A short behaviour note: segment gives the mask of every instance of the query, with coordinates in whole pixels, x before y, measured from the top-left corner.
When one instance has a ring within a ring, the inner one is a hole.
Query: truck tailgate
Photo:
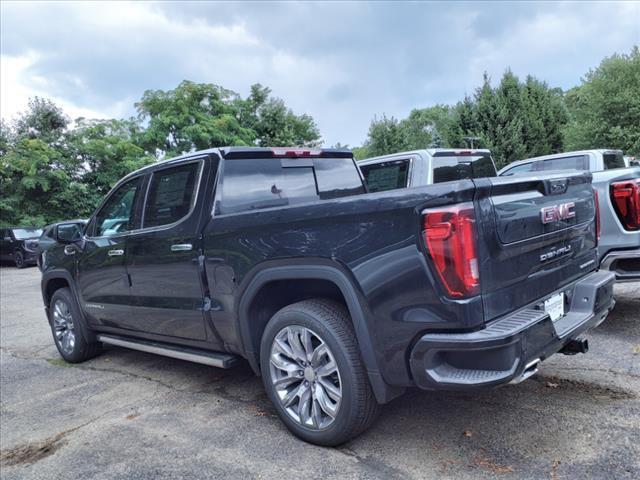
[[[531,177],[500,177],[475,180],[477,188],[476,199],[479,212],[479,253],[481,285],[486,322],[538,300],[596,268],[596,249],[595,204],[590,172],[567,172]]]

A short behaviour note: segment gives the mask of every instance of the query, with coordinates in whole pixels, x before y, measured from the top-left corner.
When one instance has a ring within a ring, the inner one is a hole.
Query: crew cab
[[[78,363],[98,354],[105,343],[225,368],[244,358],[261,378],[280,418],[300,438],[322,445],[337,445],[357,436],[373,422],[380,407],[413,386],[431,390],[471,390],[520,381],[535,373],[540,362],[557,352],[571,354],[588,349],[582,334],[602,322],[612,307],[613,273],[596,270],[596,211],[590,173],[576,172],[529,177],[468,178],[413,188],[369,193],[350,150],[229,147],[192,153],[143,168],[120,180],[92,216],[80,239],[51,247],[42,276],[42,296],[55,343],[64,360]],[[540,211],[554,211],[543,223]]]
[[[528,175],[549,172],[555,170],[587,170],[593,173],[593,185],[597,192],[601,220],[598,245],[600,268],[614,271],[618,282],[640,281],[640,166],[627,166],[621,150],[600,149],[560,153],[513,162],[500,170],[499,176]]]
[[[358,164],[366,181],[369,192],[375,192],[403,188],[414,187],[471,178],[492,177],[497,176],[497,171],[489,150],[485,149],[463,149],[434,148],[402,152],[360,160]]]

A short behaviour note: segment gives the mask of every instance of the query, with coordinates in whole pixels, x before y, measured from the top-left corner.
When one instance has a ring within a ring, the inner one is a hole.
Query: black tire
[[[348,441],[365,431],[373,422],[381,409],[375,398],[362,360],[349,314],[343,305],[333,301],[321,299],[311,299],[302,301],[285,307],[276,313],[268,323],[263,334],[260,351],[261,371],[265,388],[281,419],[292,433],[305,441],[322,446],[336,446]],[[280,399],[273,384],[270,362],[273,341],[285,328],[301,326],[317,334],[328,347],[338,368],[342,396],[339,407],[331,423],[325,428],[308,428],[288,414]]]
[[[72,292],[69,288],[62,288],[55,291],[51,299],[49,311],[49,320],[54,341],[59,352],[65,361],[72,363],[78,363],[83,362],[96,356],[102,352],[102,343],[92,340],[93,336],[85,324],[84,320],[79,309],[78,304]],[[63,305],[67,307],[72,324],[70,328],[66,328],[66,331],[73,333],[73,344],[69,341],[65,343],[65,337],[61,327],[62,323],[60,320],[63,316],[57,315],[56,308],[62,308],[63,313],[67,313],[62,307]]]
[[[23,253],[18,250],[14,252],[14,261],[16,268],[20,269],[25,268],[25,264],[24,257]]]

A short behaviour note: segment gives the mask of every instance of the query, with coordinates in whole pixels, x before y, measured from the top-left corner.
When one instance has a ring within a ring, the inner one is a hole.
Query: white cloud
[[[480,84],[484,70],[497,80],[508,66],[518,75],[531,74],[565,89],[579,83],[580,76],[613,52],[628,52],[634,43],[640,43],[640,3],[463,3],[301,3],[128,2],[2,3],[1,114],[6,118],[25,108],[28,97],[38,95],[52,98],[72,116],[128,116],[135,113],[133,105],[146,89],[171,89],[184,79],[214,83],[246,95],[254,82],[268,86],[296,112],[313,115],[327,144],[339,142],[356,145],[364,140],[371,118],[381,114],[405,116],[412,108],[457,101]]]
[[[96,110],[75,104],[61,97],[51,96],[48,90],[48,84],[45,77],[33,77],[30,81],[26,80],[29,68],[38,61],[38,55],[33,52],[20,56],[12,56],[4,55],[0,56],[0,114],[3,119],[10,120],[26,109],[29,99],[37,96],[49,98],[62,107],[66,114],[73,119],[80,117],[92,118],[115,117],[121,116],[125,110],[124,105],[116,103],[110,111]]]

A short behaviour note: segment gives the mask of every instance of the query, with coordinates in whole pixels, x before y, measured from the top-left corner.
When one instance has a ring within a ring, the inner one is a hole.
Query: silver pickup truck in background
[[[618,282],[629,281],[640,281],[640,166],[626,166],[622,151],[609,149],[590,150],[567,152],[522,160],[511,163],[498,172],[498,176],[523,175],[534,175],[538,173],[547,173],[552,170],[590,170],[593,175],[592,183],[598,194],[598,202],[600,213],[600,235],[598,245],[600,268],[614,271]]]
[[[357,163],[366,181],[369,192],[375,192],[428,185],[450,181],[474,178],[491,177],[497,177],[497,171],[489,150],[485,149],[467,149],[433,148],[396,153],[362,160]]]

